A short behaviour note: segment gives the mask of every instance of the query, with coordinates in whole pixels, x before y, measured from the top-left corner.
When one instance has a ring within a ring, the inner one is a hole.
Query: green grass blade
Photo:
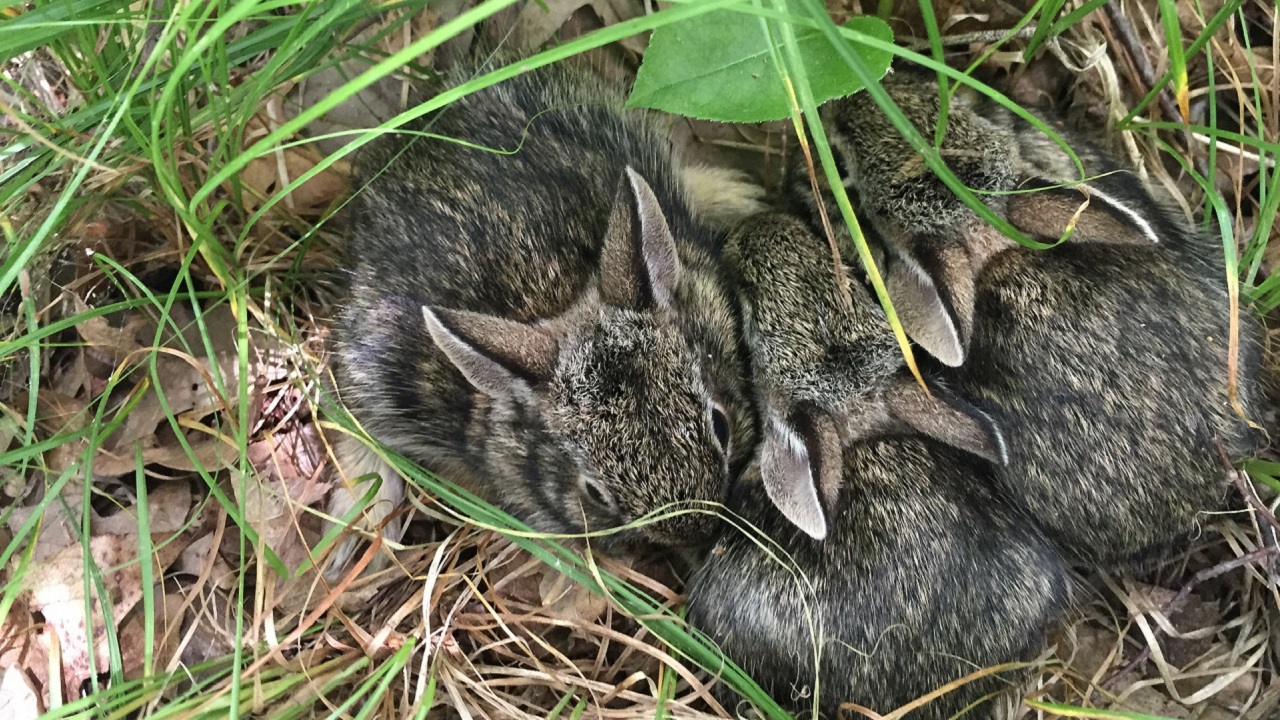
[[[1182,32],[1178,17],[1176,0],[1158,0],[1159,11],[1165,35],[1166,47],[1170,60],[1170,69],[1178,108],[1184,122],[1190,122],[1188,76],[1182,38]]]

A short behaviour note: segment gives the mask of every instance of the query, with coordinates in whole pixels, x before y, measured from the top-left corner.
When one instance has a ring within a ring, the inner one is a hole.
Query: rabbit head
[[[616,197],[601,253],[598,283],[564,314],[536,325],[462,310],[423,306],[422,314],[432,341],[489,404],[484,462],[493,483],[503,483],[501,495],[511,497],[511,509],[540,529],[551,531],[603,530],[626,525],[653,511],[693,501],[721,502],[726,494],[731,420],[704,383],[700,358],[690,350],[673,307],[682,270],[675,243],[654,193],[640,175],[629,168]],[[614,540],[639,540],[662,545],[683,545],[710,537],[711,516],[691,512],[622,532]]]
[[[886,255],[885,282],[909,336],[942,363],[954,367],[964,362],[973,325],[974,282],[993,255],[1018,246],[965,205],[928,167],[866,92],[828,104],[823,111],[845,187]],[[1075,134],[1063,134],[1086,171],[1083,181],[1071,153],[1031,124],[968,89],[963,87],[950,94],[945,133],[939,152],[942,161],[999,216],[1006,218],[1013,227],[1035,240],[1127,244],[1155,244],[1161,236],[1160,214],[1148,212],[1152,197],[1135,176],[1116,167],[1100,150]],[[890,98],[927,141],[933,140],[942,104],[934,77],[899,71],[881,81]],[[813,203],[807,177],[793,177],[790,184],[805,204]]]
[[[765,215],[749,219],[730,237],[724,256],[738,287],[763,433],[759,454],[759,474],[769,496],[787,518],[815,539],[825,537],[839,489],[844,446],[870,436],[897,431],[919,433],[997,462],[1004,457],[1003,441],[997,428],[984,415],[936,385],[927,390],[902,371],[904,362],[879,305],[860,285],[839,282],[846,269],[798,219],[783,215]]]

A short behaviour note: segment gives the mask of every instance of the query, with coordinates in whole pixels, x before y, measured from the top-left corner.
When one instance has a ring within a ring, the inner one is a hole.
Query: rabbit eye
[[[723,452],[727,454],[729,449],[730,437],[730,428],[728,418],[722,407],[713,402],[710,407],[710,418],[712,429]]]
[[[831,145],[831,150],[837,171],[843,182],[847,185],[849,180],[849,171],[845,155],[837,146]]]
[[[612,494],[604,484],[597,479],[587,475],[579,475],[580,492],[595,506],[612,511],[616,507]]]

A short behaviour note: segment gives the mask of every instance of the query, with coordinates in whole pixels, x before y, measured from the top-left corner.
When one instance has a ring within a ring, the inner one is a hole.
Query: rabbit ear
[[[544,381],[552,376],[558,356],[558,342],[549,333],[525,324],[493,316],[458,310],[436,309],[423,305],[423,315],[429,333],[436,344],[475,388],[493,397],[508,397],[516,392],[520,383]]]
[[[950,247],[922,247],[912,255],[897,253],[887,262],[886,288],[905,331],[915,342],[945,365],[957,368],[964,362],[974,313],[974,269],[965,250],[957,244]]]
[[[886,394],[886,405],[890,416],[921,434],[970,453],[1002,466],[1008,464],[1008,450],[1001,430],[991,417],[944,388],[931,384],[928,393],[912,378],[902,378],[895,381]]]
[[[760,472],[767,495],[782,514],[791,522],[814,539],[821,540],[827,536],[828,524],[825,507],[834,508],[842,469],[842,451],[839,439],[829,419],[801,418],[799,425],[789,422],[776,413],[766,409],[763,438],[760,449]]]
[[[658,200],[645,180],[628,166],[616,196],[601,254],[600,291],[603,301],[612,306],[639,310],[657,307],[670,308],[680,270],[680,264],[675,243]]]
[[[1033,178],[1023,182],[1022,189],[1034,189],[1034,192],[1023,192],[1009,196],[1007,208],[1008,220],[1021,231],[1041,239],[1055,240],[1063,236],[1068,227],[1073,227],[1071,238],[1073,242],[1146,245],[1157,244],[1160,238],[1152,224],[1125,195],[1150,198],[1144,189],[1122,194],[1109,192],[1098,184],[1086,183],[1071,187],[1061,187],[1061,183],[1042,178]]]

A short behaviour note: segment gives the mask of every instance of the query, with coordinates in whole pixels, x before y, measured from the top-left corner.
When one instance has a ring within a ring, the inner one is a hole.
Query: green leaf
[[[784,119],[790,115],[790,97],[772,59],[770,37],[779,37],[775,21],[732,10],[721,10],[655,29],[627,106],[653,108],[700,119],[749,123]],[[810,24],[796,25],[795,38],[816,103],[854,93],[864,87],[825,36]],[[893,33],[887,24],[875,17],[853,17],[845,27],[891,43]],[[888,70],[891,54],[853,44],[852,48],[879,77]]]

